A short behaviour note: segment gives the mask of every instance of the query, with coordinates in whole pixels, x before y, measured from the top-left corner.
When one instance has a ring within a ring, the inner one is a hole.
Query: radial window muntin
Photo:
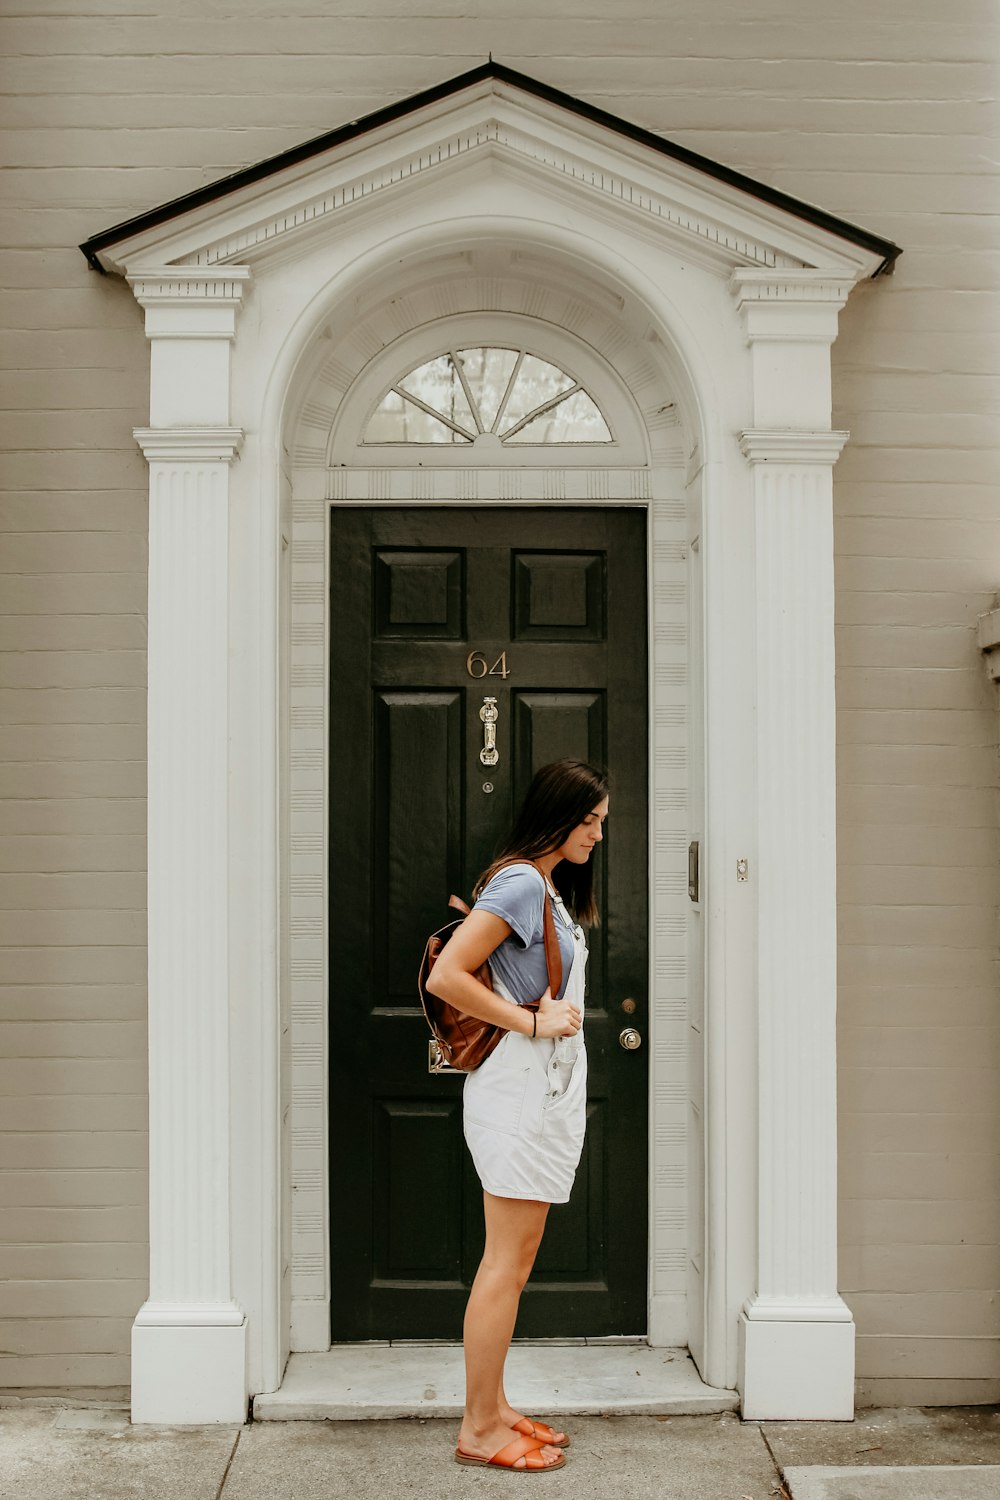
[[[411,368],[387,390],[369,417],[363,440],[364,446],[409,446],[534,445],[604,445],[615,442],[608,421],[586,388],[563,369],[533,353],[524,345],[478,345],[461,347],[457,345]]]

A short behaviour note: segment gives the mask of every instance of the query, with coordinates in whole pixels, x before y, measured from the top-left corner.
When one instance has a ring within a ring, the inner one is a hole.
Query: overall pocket
[[[530,1063],[509,1046],[514,1034],[508,1032],[499,1045],[480,1067],[466,1078],[463,1097],[465,1118],[468,1122],[505,1134],[516,1135],[520,1127],[524,1100],[531,1072]]]

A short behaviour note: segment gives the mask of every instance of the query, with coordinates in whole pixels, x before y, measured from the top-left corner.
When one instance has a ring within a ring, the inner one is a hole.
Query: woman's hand
[[[547,987],[539,1002],[536,1017],[536,1036],[545,1038],[568,1037],[578,1033],[582,1024],[582,1016],[579,1008],[567,1000],[557,1000],[552,996],[551,987]]]

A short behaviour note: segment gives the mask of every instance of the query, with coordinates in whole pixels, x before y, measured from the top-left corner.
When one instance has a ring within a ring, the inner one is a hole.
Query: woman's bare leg
[[[459,1438],[461,1448],[472,1456],[491,1457],[512,1440],[511,1429],[500,1409],[503,1369],[515,1325],[520,1295],[529,1275],[543,1234],[549,1204],[527,1200],[500,1198],[486,1192],[484,1196],[486,1239],[484,1255],[471,1290],[465,1316],[464,1335],[466,1374],[466,1407]],[[541,1450],[541,1456],[554,1463],[560,1455],[557,1449],[547,1447]]]

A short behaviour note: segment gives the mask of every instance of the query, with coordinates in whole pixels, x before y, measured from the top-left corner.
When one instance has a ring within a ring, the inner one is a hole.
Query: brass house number
[[[511,674],[506,659],[506,651],[503,651],[490,667],[487,657],[482,652],[474,650],[468,655],[466,664],[468,675],[475,679],[481,679],[487,676],[499,676],[505,680]]]

